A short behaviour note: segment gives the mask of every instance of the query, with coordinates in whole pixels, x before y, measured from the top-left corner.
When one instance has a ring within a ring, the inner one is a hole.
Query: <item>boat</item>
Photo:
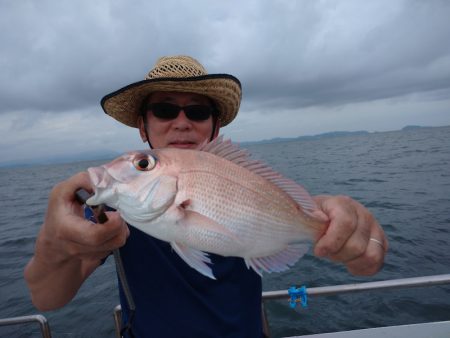
[[[437,275],[369,282],[308,288],[302,287],[292,287],[287,290],[266,291],[262,293],[262,314],[265,337],[270,338],[270,324],[268,321],[265,309],[266,302],[279,299],[285,299],[289,301],[292,308],[299,304],[305,305],[308,297],[313,297],[379,290],[424,287],[431,287],[439,285],[450,284],[450,274]],[[449,320],[445,321],[381,327],[347,331],[342,331],[318,334],[286,337],[284,338],[354,338],[358,337],[363,338],[372,338],[376,337],[391,338],[420,338],[424,337],[443,338],[450,338],[450,312],[449,315]],[[49,322],[42,314],[35,314],[25,316],[0,319],[0,326],[15,325],[22,325],[32,323],[39,325],[42,338],[52,338]],[[121,314],[121,308],[118,304],[113,310],[114,318],[114,322],[117,338],[120,338]]]

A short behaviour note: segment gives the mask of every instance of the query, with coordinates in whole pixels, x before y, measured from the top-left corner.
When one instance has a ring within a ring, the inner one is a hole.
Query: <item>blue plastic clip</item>
[[[306,287],[304,286],[297,288],[293,286],[288,289],[288,293],[290,297],[290,301],[289,299],[291,309],[292,308],[296,308],[297,303],[301,303],[301,304],[303,308],[307,308],[308,304],[307,303],[307,294]]]

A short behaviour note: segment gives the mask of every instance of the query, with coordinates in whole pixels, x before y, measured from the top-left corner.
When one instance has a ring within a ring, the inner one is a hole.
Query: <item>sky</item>
[[[190,55],[202,63],[209,73],[229,73],[240,79],[243,87],[243,97],[238,117],[221,132],[236,142],[319,134],[331,131],[381,131],[396,130],[408,125],[441,126],[450,124],[450,0],[383,0],[371,1],[349,0],[269,0],[227,1],[201,0],[136,0],[77,0],[0,0],[0,163],[23,162],[93,153],[123,152],[144,147],[136,129],[125,126],[104,114],[99,103],[103,96],[129,84],[142,80],[160,56],[169,55]]]

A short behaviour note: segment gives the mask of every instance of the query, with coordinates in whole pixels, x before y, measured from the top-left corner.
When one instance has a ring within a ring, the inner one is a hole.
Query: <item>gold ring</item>
[[[379,240],[374,238],[370,238],[369,240],[374,242],[380,246],[381,246],[382,249],[385,250],[384,244]]]

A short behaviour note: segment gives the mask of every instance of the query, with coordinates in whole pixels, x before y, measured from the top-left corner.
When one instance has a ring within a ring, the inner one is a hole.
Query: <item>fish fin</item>
[[[196,270],[200,273],[212,279],[216,279],[213,274],[211,269],[206,263],[210,264],[211,262],[210,258],[209,258],[207,253],[175,242],[171,242],[171,245],[175,252],[191,267]]]
[[[231,248],[236,251],[242,247],[238,238],[224,226],[205,216],[192,210],[184,209],[184,207],[189,208],[190,200],[186,200],[178,206],[178,210],[183,214],[177,221],[178,226],[185,229],[179,232],[184,234],[183,245],[179,242],[171,242],[172,247],[185,262],[200,273],[210,278],[215,279],[211,269],[206,263],[211,263],[208,253],[192,247],[196,243],[190,243],[186,244],[185,240],[191,238],[200,238],[211,243],[209,244],[219,250],[222,248],[220,247]]]
[[[313,218],[323,221],[327,221],[328,217],[321,211],[306,189],[294,181],[284,177],[266,164],[260,161],[251,159],[249,152],[240,148],[237,144],[233,144],[229,139],[224,141],[222,135],[210,142],[202,144],[199,148],[199,150],[208,152],[228,160],[260,176],[277,186],[291,196],[306,214]]]
[[[325,213],[320,210],[316,203],[311,196],[304,187],[300,185],[294,181],[284,177],[277,173],[275,175],[263,176],[291,196],[300,208],[309,216],[320,221],[325,222],[329,220]]]
[[[251,161],[249,152],[240,148],[237,144],[233,144],[230,139],[223,140],[223,136],[220,136],[208,143],[203,143],[198,149],[198,150],[210,153],[228,160],[234,163],[245,167],[247,161]]]
[[[263,271],[270,273],[273,272],[281,272],[286,270],[293,266],[309,249],[309,245],[303,243],[301,244],[296,244],[288,245],[286,248],[271,255],[262,257],[245,258],[245,262],[248,268],[252,267],[251,268],[261,276]]]
[[[205,241],[209,242],[209,248],[203,248],[204,250],[217,253],[224,255],[224,251],[238,252],[245,248],[238,236],[231,231],[225,226],[195,211],[185,209],[184,211],[183,217],[177,221],[180,227],[184,227],[183,233],[189,238],[194,239],[202,238]],[[197,246],[194,242],[191,246]]]

